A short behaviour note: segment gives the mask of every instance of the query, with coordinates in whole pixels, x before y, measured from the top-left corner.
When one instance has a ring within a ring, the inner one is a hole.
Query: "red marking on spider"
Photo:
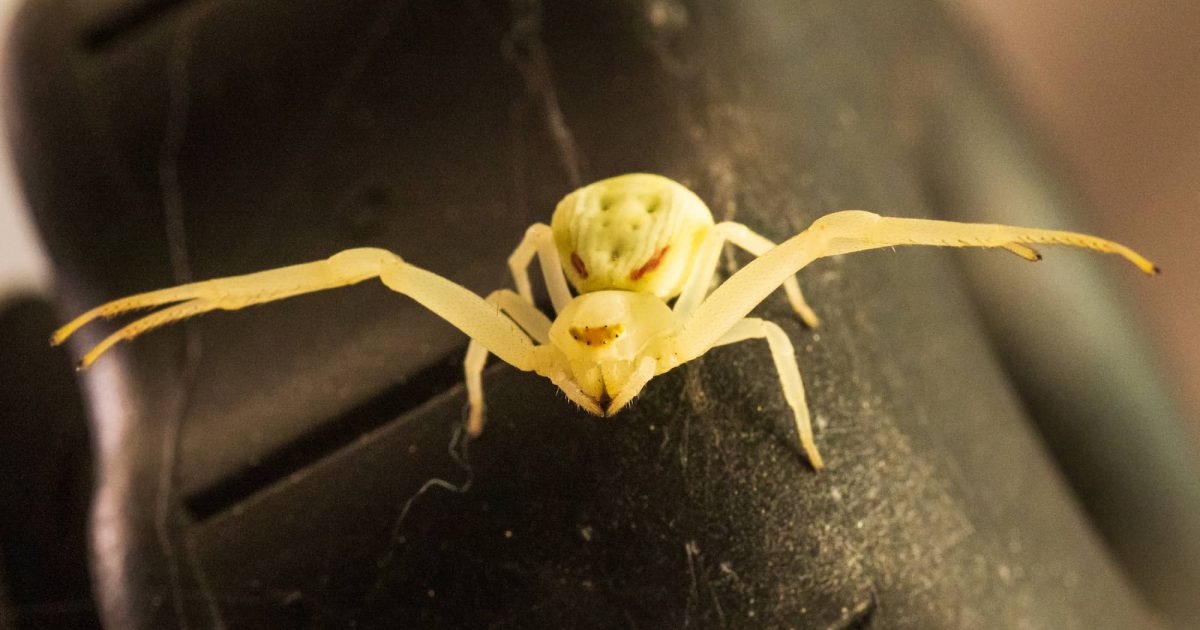
[[[584,279],[588,278],[588,273],[585,264],[576,252],[572,252],[571,257],[571,261],[572,265],[581,278]]]
[[[631,280],[636,281],[640,280],[645,274],[650,272],[657,268],[661,263],[664,256],[670,248],[670,246],[665,246],[657,252],[642,266],[632,272],[630,276]]]

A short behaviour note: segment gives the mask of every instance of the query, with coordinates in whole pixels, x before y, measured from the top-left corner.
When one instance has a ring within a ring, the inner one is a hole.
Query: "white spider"
[[[779,246],[738,223],[715,223],[703,200],[682,185],[658,175],[632,174],[599,181],[570,193],[558,204],[550,225],[533,224],[508,261],[518,292],[501,288],[484,299],[455,283],[408,263],[387,250],[371,248],[348,249],[324,260],[245,275],[199,282],[118,299],[88,311],[55,332],[51,342],[57,346],[88,321],[146,307],[169,305],[120,329],[86,353],[79,366],[85,368],[116,343],[163,325],[216,309],[233,310],[310,292],[349,285],[377,277],[392,290],[408,295],[471,337],[464,365],[470,409],[468,427],[472,436],[482,432],[484,405],[481,374],[489,351],[519,370],[536,372],[552,381],[574,402],[596,416],[612,416],[630,402],[652,378],[698,357],[714,347],[750,339],[766,338],[805,452],[815,469],[824,466],[814,441],[801,378],[790,339],[775,323],[745,316],[781,284],[797,314],[811,327],[818,319],[803,299],[794,274],[817,258],[892,246],[1002,247],[1032,262],[1041,256],[1024,243],[1062,244],[1119,254],[1149,274],[1159,271],[1148,260],[1121,244],[1082,234],[996,225],[882,217],[862,210],[830,213]],[[723,244],[728,241],[758,257],[709,293]],[[556,316],[553,322],[534,306],[527,269],[537,254]],[[573,297],[566,283],[568,278],[579,294]]]

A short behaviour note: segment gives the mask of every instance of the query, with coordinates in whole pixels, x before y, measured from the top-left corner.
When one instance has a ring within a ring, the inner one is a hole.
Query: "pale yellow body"
[[[89,321],[143,308],[165,306],[113,333],[85,354],[79,365],[84,369],[112,346],[154,328],[212,310],[234,310],[295,295],[352,284],[376,277],[393,290],[408,295],[471,337],[464,365],[470,410],[468,429],[474,435],[482,431],[484,406],[481,374],[489,352],[518,369],[544,375],[586,411],[612,416],[632,400],[652,378],[701,355],[715,346],[751,339],[767,340],[786,400],[793,412],[801,444],[815,469],[824,466],[813,435],[802,383],[790,339],[775,323],[745,316],[780,285],[797,314],[812,327],[818,318],[804,301],[794,274],[813,260],[827,256],[902,245],[1003,248],[1031,261],[1041,256],[1026,244],[1061,244],[1121,255],[1147,273],[1158,272],[1148,260],[1120,244],[1078,233],[994,225],[883,217],[864,211],[833,212],[779,246],[737,223],[715,224],[705,204],[686,187],[658,175],[631,174],[600,181],[569,194],[557,207],[550,226],[535,224],[508,260],[518,291],[498,290],[485,299],[446,279],[409,264],[387,250],[368,248],[346,250],[328,259],[246,275],[205,281],[118,299],[84,313],[56,332],[51,341],[56,346]],[[709,294],[721,251],[727,241],[758,257]],[[557,317],[552,321],[535,307],[527,269],[537,255]],[[573,297],[566,281],[579,292]]]
[[[712,216],[705,204],[691,191],[660,175],[634,174],[604,180],[572,192],[559,203],[552,217],[551,225],[555,243],[568,279],[579,293],[613,289],[649,293],[665,301],[678,296],[698,261],[695,254],[715,225]]]

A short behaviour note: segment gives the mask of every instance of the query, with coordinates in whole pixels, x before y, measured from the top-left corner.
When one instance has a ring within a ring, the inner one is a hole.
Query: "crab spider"
[[[392,290],[409,296],[471,337],[464,364],[469,404],[468,430],[473,436],[482,432],[484,404],[481,375],[489,352],[518,369],[544,375],[584,410],[601,417],[617,414],[652,378],[698,357],[714,347],[752,339],[767,340],[787,403],[792,408],[800,443],[815,469],[824,465],[815,444],[801,378],[790,339],[777,324],[746,315],[781,284],[794,310],[809,327],[819,323],[800,291],[794,274],[820,257],[905,245],[1002,248],[1033,262],[1041,256],[1027,244],[1060,244],[1119,254],[1148,274],[1159,269],[1124,245],[1078,233],[996,225],[885,217],[856,209],[828,214],[779,246],[738,223],[715,223],[703,200],[683,185],[658,175],[632,174],[599,181],[570,193],[557,206],[550,225],[533,224],[508,261],[517,291],[502,289],[482,298],[465,288],[380,248],[348,249],[325,260],[153,291],[115,300],[84,313],[55,332],[50,343],[58,345],[91,320],[149,307],[163,307],[108,336],[84,355],[79,368],[86,368],[115,344],[161,326],[213,310],[233,310],[315,291],[350,285],[377,277]],[[758,257],[709,293],[724,243],[734,244]],[[556,316],[552,321],[534,305],[528,270],[537,255]]]

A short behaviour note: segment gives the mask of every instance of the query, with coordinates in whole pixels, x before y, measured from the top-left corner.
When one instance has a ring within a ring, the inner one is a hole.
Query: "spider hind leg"
[[[715,345],[725,345],[751,339],[763,339],[767,341],[786,401],[792,410],[800,443],[813,468],[820,471],[824,466],[823,459],[816,446],[804,389],[792,344],[784,331],[776,323],[756,318],[746,318],[738,321]]]

